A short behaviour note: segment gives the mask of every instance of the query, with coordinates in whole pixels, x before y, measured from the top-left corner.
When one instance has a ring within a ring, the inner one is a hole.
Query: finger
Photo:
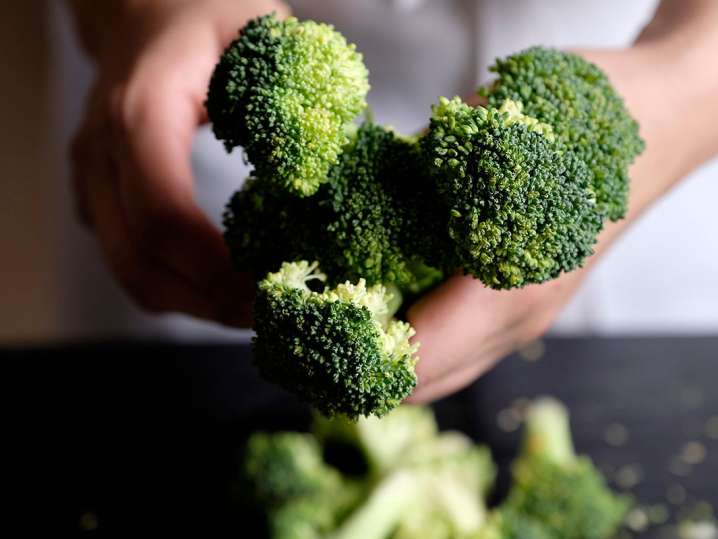
[[[485,97],[478,94],[473,94],[465,99],[465,102],[470,105],[476,107],[481,106],[485,107],[488,103],[488,99]]]
[[[452,372],[441,378],[427,384],[420,384],[410,397],[405,400],[409,404],[421,404],[431,402],[460,390],[469,385],[487,371],[491,369],[499,359],[499,356],[491,358],[487,356],[470,363],[462,368]]]
[[[198,122],[198,114],[182,99],[172,98],[169,89],[164,96],[159,88],[146,91],[141,98],[119,104],[122,116],[112,124],[118,127],[114,147],[120,174],[120,193],[130,229],[148,255],[163,261],[207,291],[218,268],[224,269],[228,255],[221,236],[195,202],[194,181],[189,160],[191,141]],[[168,100],[173,102],[168,106],[164,103]]]
[[[189,156],[193,134],[203,114],[194,99],[180,96],[168,100],[173,90],[167,87],[164,92],[158,87],[129,105],[117,136],[122,204],[126,214],[130,233],[148,256],[171,269],[191,282],[218,304],[223,318],[230,318],[234,309],[244,308],[250,300],[249,293],[252,289],[247,276],[239,275],[232,268],[228,251],[220,233],[195,202],[194,183]]]
[[[105,258],[113,274],[140,306],[153,312],[186,312],[205,319],[216,319],[217,315],[214,305],[201,293],[180,277],[148,260],[136,247],[129,235],[117,192],[115,172],[107,155],[101,148],[99,143],[91,138],[95,132],[89,130],[78,138],[78,144],[76,169],[85,187],[87,208]]]
[[[419,354],[423,359],[417,364],[417,373],[421,382],[426,385],[446,376],[451,372],[463,369],[468,360],[486,355],[490,351],[497,350],[507,354],[528,334],[537,331],[532,325],[544,324],[550,313],[542,314],[540,302],[551,294],[553,285],[531,286],[519,290],[499,291],[488,288],[472,276],[453,276],[441,286],[409,309],[408,318],[417,333],[414,339],[421,344]]]

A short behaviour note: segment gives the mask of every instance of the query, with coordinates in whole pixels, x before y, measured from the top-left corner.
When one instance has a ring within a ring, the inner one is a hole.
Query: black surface
[[[239,520],[231,493],[238,453],[245,435],[256,429],[302,428],[310,418],[307,409],[285,394],[261,382],[250,365],[246,347],[178,346],[137,343],[88,345],[58,349],[0,351],[0,401],[2,405],[0,484],[1,502],[0,537],[130,537],[151,534],[161,537],[254,537]],[[548,340],[545,358],[531,363],[512,356],[471,387],[435,405],[442,427],[459,429],[491,445],[494,455],[504,470],[500,483],[505,484],[506,466],[516,450],[517,434],[504,432],[497,425],[497,414],[517,399],[550,393],[570,406],[577,448],[608,469],[641,466],[643,480],[632,490],[643,504],[666,503],[667,489],[681,483],[688,493],[687,505],[703,500],[718,504],[718,443],[705,437],[706,419],[718,414],[718,397],[714,386],[718,369],[718,338],[669,339]],[[700,441],[709,449],[704,463],[691,467],[688,477],[677,476],[668,469],[687,441]],[[605,428],[615,421],[628,427],[629,442],[619,449],[604,442]],[[655,530],[640,537],[657,537]]]

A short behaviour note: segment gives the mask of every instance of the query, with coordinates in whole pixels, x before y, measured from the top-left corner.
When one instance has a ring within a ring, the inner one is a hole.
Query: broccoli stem
[[[365,504],[356,509],[337,531],[330,535],[329,539],[385,539],[393,531],[404,516],[408,513],[419,498],[421,490],[420,479],[418,475],[407,470],[399,470],[378,484],[367,500]]]
[[[526,419],[523,452],[527,455],[540,456],[562,466],[568,466],[575,461],[576,455],[570,430],[569,413],[565,406],[553,398],[543,397],[535,401],[528,410]]]

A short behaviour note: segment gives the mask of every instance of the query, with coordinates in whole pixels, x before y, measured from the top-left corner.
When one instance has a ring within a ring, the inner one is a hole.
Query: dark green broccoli
[[[533,403],[528,412],[522,453],[515,463],[513,471],[513,484],[504,507],[542,523],[552,539],[606,539],[612,536],[622,522],[629,505],[628,500],[613,493],[606,484],[601,474],[587,457],[580,457],[575,454],[572,442],[567,409],[560,403],[552,399],[544,398]]]
[[[234,267],[239,271],[249,272],[260,278],[269,272],[277,271],[283,262],[305,259],[321,259],[320,252],[330,240],[318,217],[320,211],[313,199],[290,196],[275,187],[271,182],[253,177],[247,180],[241,189],[233,195],[224,212],[224,238],[231,254]]]
[[[278,272],[270,274],[260,282],[254,312],[256,335],[253,340],[254,361],[264,378],[293,392],[326,415],[341,413],[351,418],[370,414],[383,415],[395,407],[412,391],[416,383],[415,369],[417,345],[409,342],[415,331],[410,325],[392,318],[393,312],[400,303],[398,291],[390,293],[381,285],[367,288],[364,279],[353,285],[349,282],[319,292],[326,277],[317,270],[317,263],[300,262],[283,264]]]
[[[365,123],[355,131],[336,164],[329,170],[329,178],[311,198],[300,198],[286,195],[268,180],[253,178],[231,200],[224,215],[225,237],[237,269],[261,275],[277,270],[282,262],[303,259],[318,260],[332,284],[363,279],[369,284],[393,284],[416,293],[442,280],[441,272],[426,265],[426,261],[443,264],[445,257],[437,253],[450,242],[439,232],[447,227],[437,222],[442,217],[428,192],[430,179],[423,172],[417,143],[375,124]]]
[[[434,108],[429,131],[422,142],[449,217],[449,233],[454,242],[459,265],[491,288],[506,289],[542,282],[579,267],[591,252],[603,220],[597,212],[585,165],[571,155],[562,153],[554,142],[554,135],[551,127],[523,114],[520,105],[508,100],[499,108],[471,107],[457,98],[452,100],[442,99]]]
[[[362,489],[359,485],[345,479],[338,472],[323,461],[321,447],[313,437],[307,434],[291,432],[269,434],[256,433],[248,441],[243,462],[243,482],[246,490],[245,495],[264,512],[272,539],[291,539],[320,538],[333,529],[361,499]]]
[[[354,118],[366,107],[365,99],[369,89],[368,74],[361,55],[331,26],[310,21],[300,22],[294,17],[281,21],[271,14],[251,20],[224,52],[211,78],[206,105],[215,135],[223,141],[228,151],[237,146],[243,146],[249,160],[255,167],[258,175],[270,179],[279,186],[301,195],[310,195],[326,180],[329,167],[336,163],[342,147],[348,140],[346,132]]]
[[[522,103],[525,114],[551,126],[556,138],[581,161],[586,164],[597,202],[598,211],[612,220],[618,220],[624,216],[627,208],[628,182],[628,167],[637,155],[643,151],[644,144],[639,135],[638,125],[627,111],[622,100],[604,73],[595,65],[574,54],[546,48],[534,47],[497,61],[491,69],[499,78],[480,92],[488,97],[489,106],[498,107],[508,99]]]

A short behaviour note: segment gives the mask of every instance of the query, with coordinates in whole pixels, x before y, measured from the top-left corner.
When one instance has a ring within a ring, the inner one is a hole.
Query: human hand
[[[628,216],[619,223],[607,223],[596,244],[596,251],[585,267],[546,283],[508,291],[491,290],[470,276],[453,276],[440,287],[422,299],[409,310],[408,319],[417,332],[415,339],[421,343],[417,368],[419,385],[408,401],[418,403],[434,400],[466,386],[511,352],[545,332],[578,287],[592,266],[625,228],[681,178],[718,151],[718,128],[706,118],[715,117],[706,110],[718,111],[714,99],[709,98],[705,88],[718,88],[718,77],[702,69],[710,53],[674,48],[674,55],[666,52],[672,49],[652,36],[651,43],[640,42],[629,50],[576,52],[603,69],[624,99],[633,116],[639,121],[647,149],[631,167],[631,188]],[[674,103],[691,103],[689,107],[667,114],[666,98],[668,94]]]
[[[72,3],[84,44],[97,64],[97,77],[87,100],[84,118],[72,145],[73,185],[79,212],[96,235],[106,262],[114,276],[141,307],[152,312],[181,312],[231,325],[246,325],[249,321],[251,297],[254,287],[250,277],[233,272],[221,234],[196,205],[190,159],[191,143],[198,126],[207,121],[203,104],[212,70],[223,49],[249,19],[270,11],[287,14],[282,2],[271,0],[210,0],[201,2],[166,0],[95,2],[79,0]]]

